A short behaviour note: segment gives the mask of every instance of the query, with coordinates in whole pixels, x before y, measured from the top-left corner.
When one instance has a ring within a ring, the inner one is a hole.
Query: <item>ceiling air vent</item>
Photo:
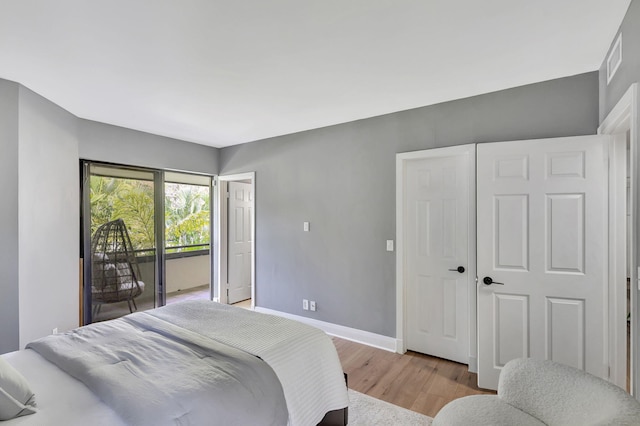
[[[607,58],[607,84],[609,84],[622,62],[622,33],[620,33],[617,38],[614,44],[612,49]]]

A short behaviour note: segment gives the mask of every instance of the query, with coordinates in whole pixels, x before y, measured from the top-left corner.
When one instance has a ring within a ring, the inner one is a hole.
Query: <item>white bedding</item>
[[[84,384],[70,376],[32,350],[24,350],[1,355],[4,359],[19,371],[27,380],[32,390],[36,394],[37,413],[2,422],[2,426],[36,426],[55,425],[78,426],[122,426],[126,425],[117,415],[117,414],[90,391]]]
[[[347,389],[344,381],[341,364],[332,341],[323,331],[302,323],[281,317],[259,313],[231,306],[200,300],[195,300],[170,305],[143,313],[163,319],[171,323],[259,357],[273,369],[282,385],[289,412],[289,424],[295,426],[310,426],[318,424],[327,412],[347,407],[349,403]],[[142,320],[145,316],[133,314],[128,317]]]
[[[281,384],[274,372],[265,362],[252,355],[142,312],[109,321],[96,323],[58,335],[53,335],[28,343],[27,348],[32,349],[70,375],[79,380],[129,424],[139,426],[193,426],[214,424],[243,426],[248,425],[281,426],[287,423],[288,412]],[[144,321],[132,321],[143,316]]]
[[[289,411],[289,424],[295,426],[309,426],[317,424],[326,412],[343,408],[348,405],[348,396],[337,354],[330,339],[321,331],[300,323],[279,317],[257,313],[204,301],[192,301],[168,306],[154,310],[131,315],[131,319],[143,322],[148,314],[220,342],[260,357],[273,369],[281,383]],[[42,425],[41,419],[47,419],[46,424],[59,425],[109,425],[118,426],[125,424],[116,413],[99,399],[82,383],[67,374],[32,350],[26,350],[2,356],[26,377],[36,395],[39,413],[9,421],[6,425]]]

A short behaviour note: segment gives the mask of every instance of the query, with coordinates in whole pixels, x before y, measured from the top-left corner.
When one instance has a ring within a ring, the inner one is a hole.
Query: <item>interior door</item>
[[[469,364],[469,328],[468,324],[469,308],[468,300],[469,286],[468,244],[469,188],[470,159],[467,153],[463,154],[411,160],[406,162],[404,205],[404,251],[406,255],[406,310],[407,314],[406,339],[407,349]]]
[[[478,357],[478,385],[483,388],[496,389],[500,370],[509,360],[520,357],[549,359],[579,368],[600,377],[607,377],[608,273],[608,138],[601,136],[580,137],[479,144],[477,148],[477,179]]]
[[[228,185],[229,192],[228,239],[228,303],[231,304],[251,298],[251,250],[252,244],[251,212],[253,201],[253,195],[251,189],[251,184],[231,181]]]

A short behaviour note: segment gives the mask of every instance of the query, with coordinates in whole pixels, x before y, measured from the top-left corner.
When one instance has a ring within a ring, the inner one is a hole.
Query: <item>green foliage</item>
[[[93,235],[97,228],[102,224],[111,221],[113,209],[113,198],[120,183],[117,179],[109,179],[95,176],[91,176],[90,181],[90,195],[91,217],[91,234]]]
[[[154,219],[154,196],[153,183],[148,181],[97,176],[90,177],[91,226],[92,235],[100,225],[122,217],[128,229],[135,250],[155,248]],[[207,187],[191,185],[166,183],[165,188],[165,247],[204,244],[209,244],[210,215],[209,206],[209,191]],[[198,250],[204,247],[195,247],[190,249],[179,249],[173,251]]]
[[[153,185],[151,182],[139,181],[132,181],[135,183],[130,186],[125,186],[123,191],[119,193],[113,204],[113,218],[123,218],[128,229],[131,240],[138,242],[140,246],[134,248],[151,248],[155,246]]]
[[[188,245],[209,244],[210,215],[209,204],[209,191],[207,187],[181,184],[166,183],[165,188],[165,232],[166,246],[171,247]],[[178,251],[197,250],[205,247],[195,247],[188,249],[178,249]]]
[[[154,204],[153,183],[148,181],[97,176],[91,176],[90,181],[91,221],[92,235],[100,225],[109,221],[122,218],[126,224],[133,246],[135,250],[155,248],[154,219]]]

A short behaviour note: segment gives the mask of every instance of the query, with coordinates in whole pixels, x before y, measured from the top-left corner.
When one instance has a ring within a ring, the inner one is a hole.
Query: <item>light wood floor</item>
[[[351,389],[411,410],[433,417],[448,402],[463,396],[479,394],[495,394],[495,392],[476,388],[476,374],[469,373],[466,365],[409,351],[402,355],[333,337],[332,339],[337,349],[344,372],[348,374],[348,384]]]

